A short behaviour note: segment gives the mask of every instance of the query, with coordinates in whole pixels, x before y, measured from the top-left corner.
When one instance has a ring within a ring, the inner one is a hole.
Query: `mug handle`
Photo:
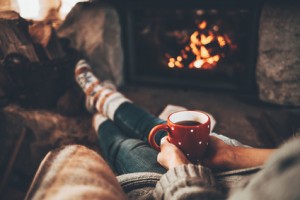
[[[155,141],[155,136],[157,132],[161,130],[165,130],[166,132],[170,133],[170,130],[168,125],[166,124],[160,124],[153,127],[148,136],[148,141],[151,146],[158,151],[160,151],[160,147]]]

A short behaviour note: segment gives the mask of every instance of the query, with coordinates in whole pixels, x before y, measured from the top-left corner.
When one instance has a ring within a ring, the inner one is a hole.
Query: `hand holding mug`
[[[190,162],[178,147],[168,142],[166,135],[165,137],[161,139],[160,148],[161,146],[161,150],[158,154],[157,159],[158,163],[167,169],[170,169],[180,165],[187,164],[191,163]]]
[[[167,124],[161,124],[156,126],[151,130],[149,135],[148,140],[151,146],[153,146],[156,150],[160,151],[160,147],[155,141],[155,136],[157,132],[163,130],[168,132],[167,140],[171,143],[177,146],[185,155],[189,160],[196,163],[200,161],[208,145],[210,130],[210,119],[208,115],[204,112],[200,111],[180,111],[171,114],[168,118]]]

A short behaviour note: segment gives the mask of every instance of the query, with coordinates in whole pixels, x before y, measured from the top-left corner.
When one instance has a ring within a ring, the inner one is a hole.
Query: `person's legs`
[[[145,142],[138,139],[130,138],[125,134],[110,120],[99,114],[94,115],[94,127],[97,131],[99,141],[102,154],[107,161],[108,161],[110,165],[118,174],[122,174],[136,172],[149,172],[164,173],[167,171],[157,163],[157,156],[158,152],[151,147]]]
[[[126,98],[120,93],[116,91],[111,85],[100,84],[100,82],[94,75],[90,66],[83,60],[82,60],[77,63],[75,72],[75,76],[78,83],[85,93],[87,98],[87,106],[88,110],[92,111],[96,111],[102,114],[110,119],[130,137],[140,139],[147,142],[147,138],[150,131],[155,125],[165,123],[165,121],[158,118],[147,112],[143,109],[135,105]],[[161,138],[167,134],[162,132],[157,134],[156,141],[158,144]]]
[[[160,124],[165,123],[165,121],[154,116],[147,112],[141,108],[129,102],[124,102],[126,103],[121,104],[115,112],[114,117],[114,121],[120,128],[128,133],[130,137],[137,138],[143,140],[143,141],[147,141],[147,140],[149,133],[154,126]],[[156,137],[156,141],[159,145],[159,143],[162,137],[166,136],[165,132],[162,131],[157,133]]]

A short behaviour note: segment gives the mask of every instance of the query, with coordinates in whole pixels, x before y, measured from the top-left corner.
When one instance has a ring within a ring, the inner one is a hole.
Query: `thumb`
[[[160,144],[161,145],[162,145],[167,142],[169,142],[167,140],[167,136],[165,136],[161,139]]]

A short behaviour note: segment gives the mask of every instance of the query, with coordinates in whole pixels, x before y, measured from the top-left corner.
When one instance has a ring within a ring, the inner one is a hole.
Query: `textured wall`
[[[282,1],[282,3],[270,2],[264,5],[261,15],[259,31],[259,50],[256,74],[257,81],[259,88],[259,95],[261,100],[275,104],[300,106],[300,3],[289,1]]]
[[[70,12],[63,23],[58,30],[58,35],[69,39],[72,47],[79,51],[90,63],[95,73],[100,80],[110,80],[119,86],[123,83],[123,53],[121,43],[121,29],[117,11],[113,8],[103,4],[83,2],[77,4]]]

